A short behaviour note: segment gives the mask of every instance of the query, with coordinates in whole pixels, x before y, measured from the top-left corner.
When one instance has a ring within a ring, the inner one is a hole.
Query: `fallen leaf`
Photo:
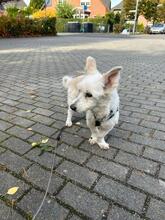
[[[20,187],[13,187],[9,189],[8,188],[7,194],[10,195],[14,195],[17,191],[19,188]]]
[[[27,110],[26,112],[31,112],[31,110]]]
[[[29,128],[26,130],[31,131],[32,131],[32,128]]]
[[[31,145],[33,146],[31,147],[34,147],[38,145],[38,143],[37,142],[33,142]]]
[[[40,142],[44,144],[48,142],[49,139],[44,139]]]
[[[80,125],[80,122],[77,122],[76,125]]]

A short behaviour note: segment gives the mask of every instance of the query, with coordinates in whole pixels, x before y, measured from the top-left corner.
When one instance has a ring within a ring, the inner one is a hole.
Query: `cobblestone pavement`
[[[0,39],[0,155],[0,220],[15,220],[30,219],[36,211],[43,197],[46,188],[51,166],[53,153],[48,151],[41,154],[41,147],[32,147],[31,143],[49,137],[48,145],[53,147],[56,155],[53,176],[48,195],[43,207],[37,219],[42,220],[78,220],[82,219],[113,220],[138,220],[143,219],[165,220],[165,79],[165,36],[116,37],[105,35],[71,35],[65,36],[25,39]],[[62,87],[61,82],[62,76],[75,74],[77,70],[83,70],[85,60],[88,55],[94,56],[97,60],[100,71],[104,72],[116,65],[122,65],[124,69],[121,78],[120,95],[121,99],[120,112],[120,122],[107,137],[111,147],[108,151],[102,150],[97,147],[88,145],[89,132],[83,119],[79,124],[64,130],[61,143],[57,149],[55,139],[59,130],[64,124],[67,112],[66,93]],[[6,194],[7,190],[15,186],[19,187],[18,191],[13,195]]]

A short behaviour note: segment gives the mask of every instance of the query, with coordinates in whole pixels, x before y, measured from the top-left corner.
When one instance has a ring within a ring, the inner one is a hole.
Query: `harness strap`
[[[95,114],[93,112],[95,119],[95,126],[97,127],[101,126],[101,124],[103,121],[107,121],[115,116],[116,112],[120,111],[119,110],[118,107],[116,111],[114,114],[113,109],[112,111],[111,109],[109,114],[107,118],[106,116],[101,119],[100,120],[96,118]],[[104,119],[105,119],[106,120],[104,120]]]

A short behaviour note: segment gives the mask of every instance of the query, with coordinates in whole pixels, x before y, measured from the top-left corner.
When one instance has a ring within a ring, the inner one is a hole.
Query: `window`
[[[89,0],[81,0],[80,4],[81,6],[86,5],[87,6],[91,5],[91,1]]]
[[[45,0],[46,5],[49,6],[52,4],[52,0]]]

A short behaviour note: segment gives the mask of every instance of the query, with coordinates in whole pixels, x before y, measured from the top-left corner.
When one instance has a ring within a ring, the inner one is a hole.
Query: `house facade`
[[[111,4],[109,3],[112,1],[108,0],[66,0],[69,3],[76,9],[76,12],[75,17],[80,18],[92,17],[91,18],[98,16],[104,16],[110,9]],[[47,7],[51,7],[55,8],[57,4],[61,3],[62,4],[65,0],[47,0]]]

